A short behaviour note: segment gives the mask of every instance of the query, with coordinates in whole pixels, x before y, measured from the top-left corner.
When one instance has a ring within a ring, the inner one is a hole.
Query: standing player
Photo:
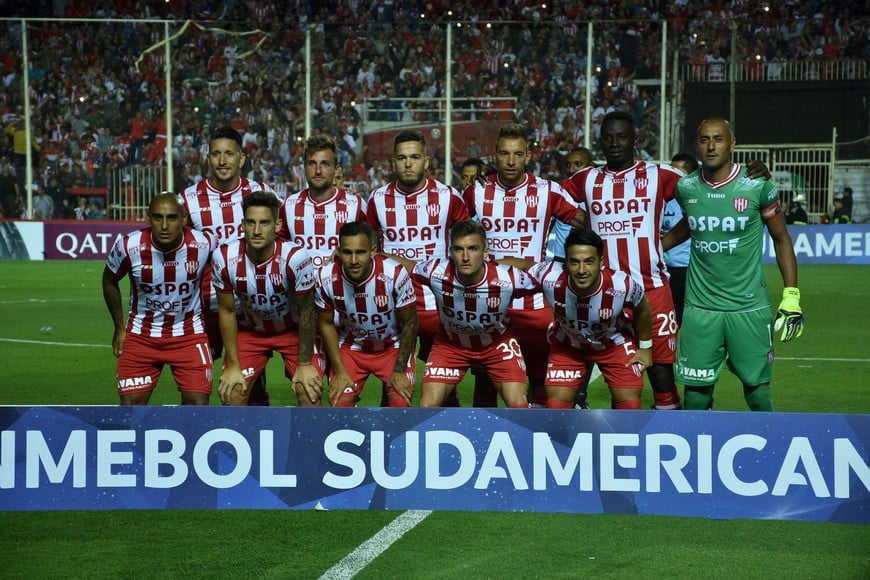
[[[646,370],[653,389],[656,409],[680,409],[681,402],[674,380],[673,364],[675,360],[677,324],[663,253],[660,230],[664,205],[675,195],[676,183],[682,174],[670,167],[634,160],[635,130],[632,115],[621,111],[606,114],[601,126],[600,143],[607,162],[604,167],[585,169],[562,183],[575,198],[586,204],[590,226],[605,242],[605,263],[608,268],[628,273],[643,286],[653,315],[653,365]]]
[[[528,408],[526,368],[525,361],[515,333],[511,330],[508,312],[512,300],[536,293],[532,279],[519,269],[488,260],[487,234],[479,222],[468,220],[455,224],[450,231],[451,260],[436,258],[413,264],[410,260],[399,259],[409,268],[413,267],[413,278],[422,285],[431,289],[437,301],[441,324],[425,367],[420,402],[421,407],[441,407],[461,381],[469,366],[480,366],[488,375],[507,406],[511,408]]]
[[[582,227],[585,223],[585,214],[558,183],[533,176],[524,171],[530,156],[525,126],[518,123],[507,123],[500,128],[495,149],[496,173],[487,178],[485,183],[477,183],[464,192],[465,202],[487,232],[489,251],[494,258],[515,257],[535,263],[544,259],[547,241],[553,222],[557,219],[573,227]],[[527,362],[529,379],[532,385],[532,398],[534,403],[544,405],[547,399],[542,385],[546,374],[547,346],[547,330],[553,321],[552,312],[546,307],[542,295],[526,297],[515,302],[511,311],[512,329],[518,338]]]
[[[697,154],[701,158],[702,170],[680,180],[677,198],[686,214],[691,236],[691,252],[687,280],[686,306],[678,350],[677,379],[685,385],[686,409],[712,408],[713,390],[726,356],[728,366],[743,383],[744,396],[749,408],[755,411],[773,411],[770,385],[773,356],[769,295],[761,258],[761,251],[765,227],[771,236],[784,286],[783,297],[772,329],[776,332],[782,330],[781,341],[787,341],[802,335],[803,323],[797,279],[797,263],[776,187],[769,181],[749,178],[745,169],[730,160],[735,142],[728,122],[718,117],[702,121],[697,132]]]
[[[447,257],[449,231],[453,224],[469,218],[468,211],[459,193],[453,188],[425,176],[430,164],[424,137],[419,131],[405,130],[395,136],[393,148],[393,162],[397,180],[373,191],[369,199],[366,213],[368,224],[379,233],[382,252],[415,261]],[[422,287],[415,282],[419,328],[420,348],[418,355],[421,360],[426,360],[439,325],[435,299],[429,287]]]
[[[224,404],[243,405],[247,403],[251,382],[264,371],[267,362],[275,350],[282,355],[285,368],[301,406],[319,406],[322,384],[320,361],[312,360],[315,322],[314,301],[315,274],[311,258],[303,248],[291,242],[278,239],[277,232],[280,227],[279,200],[272,193],[256,192],[245,197],[243,203],[243,238],[219,247],[212,255],[214,285],[218,293],[220,329],[226,352],[219,388],[220,397]],[[236,316],[236,297],[239,301],[241,313]]]
[[[165,363],[169,365],[181,393],[181,404],[208,405],[213,381],[213,365],[202,316],[201,283],[215,242],[209,236],[184,226],[184,210],[173,193],[162,193],[150,201],[148,212],[148,227],[126,235],[117,241],[111,251],[102,278],[103,295],[115,328],[112,341],[113,353],[118,359],[117,373],[118,389],[122,405],[147,404]],[[125,326],[119,280],[128,275],[131,281],[131,294],[129,315]]]
[[[566,175],[570,176],[584,168],[593,166],[594,164],[591,152],[585,147],[579,146],[570,150],[566,156]]]
[[[369,375],[374,374],[386,384],[388,407],[410,407],[413,395],[416,372],[415,350],[417,334],[416,298],[411,280],[403,265],[381,254],[375,255],[377,243],[373,230],[363,222],[351,222],[343,226],[339,233],[339,261],[331,261],[319,271],[316,298],[320,335],[331,365],[329,384],[329,401],[332,406],[354,407]]]
[[[280,215],[282,223],[278,236],[288,239],[305,248],[312,258],[315,268],[320,268],[330,260],[338,246],[338,232],[345,223],[365,220],[364,200],[334,184],[338,169],[338,151],[335,142],[327,136],[315,136],[307,139],[304,153],[305,171],[308,187],[293,195],[287,197],[281,208]]]
[[[681,326],[684,307],[686,274],[688,266],[690,253],[690,242],[687,240],[665,251],[664,259],[669,275],[669,279],[674,305],[677,324]],[[671,199],[665,206],[661,227],[661,232],[664,237],[682,218],[683,213],[676,199]],[[689,175],[698,169],[699,164],[693,155],[686,153],[678,153],[671,159],[671,165],[685,175]]]
[[[242,200],[252,192],[267,191],[275,195],[264,183],[252,181],[241,175],[246,159],[242,144],[242,136],[232,127],[220,127],[210,134],[208,158],[211,173],[209,177],[185,189],[182,197],[189,224],[195,229],[211,234],[220,245],[239,240],[244,234]],[[213,357],[220,358],[223,348],[218,320],[218,297],[211,283],[211,270],[205,273],[203,287],[206,328]],[[254,386],[250,395],[249,406],[267,406],[269,402],[265,387],[265,372]]]

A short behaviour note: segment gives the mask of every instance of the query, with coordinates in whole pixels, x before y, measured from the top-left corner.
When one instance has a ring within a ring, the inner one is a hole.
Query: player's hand
[[[247,390],[247,382],[239,367],[224,368],[219,381],[218,394],[223,405],[240,404],[246,400]]]
[[[336,370],[333,376],[329,381],[328,388],[329,406],[336,406],[342,393],[347,389],[355,386],[349,375],[347,374],[346,370]]]
[[[413,397],[414,387],[413,383],[410,381],[406,372],[396,372],[394,371],[391,376],[387,386],[395,390],[397,394],[401,396],[407,403],[411,407]]]
[[[747,171],[745,176],[751,179],[759,179],[770,180],[771,175],[766,165],[761,161],[756,159],[749,161],[746,165]]]
[[[116,329],[113,335],[112,342],[113,354],[117,359],[122,353],[123,349],[123,345],[125,341],[126,337],[126,331],[124,327]]]
[[[774,332],[783,331],[780,340],[786,342],[801,336],[803,330],[804,318],[800,306],[800,293],[798,288],[790,287],[786,287],[783,291],[783,296],[775,319],[774,328]]]
[[[637,376],[641,376],[645,370],[652,365],[652,349],[642,349],[638,348],[636,352],[626,364],[625,367],[630,367]]]
[[[317,370],[312,363],[298,365],[292,380],[294,391],[300,400],[300,404],[313,405],[319,405],[322,393],[322,378]]]

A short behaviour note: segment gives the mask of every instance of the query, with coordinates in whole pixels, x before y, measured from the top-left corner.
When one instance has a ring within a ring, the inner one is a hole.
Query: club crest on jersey
[[[185,262],[185,269],[187,273],[191,275],[195,274],[199,269],[199,260],[189,261]]]
[[[537,195],[526,195],[525,198],[525,202],[528,208],[536,208],[539,200]]]
[[[374,300],[375,304],[380,308],[384,307],[388,304],[389,300],[388,296],[384,295],[375,295]]]
[[[488,307],[493,308],[498,308],[501,303],[501,297],[497,296],[492,296],[494,297],[489,297],[486,299],[486,303]]]
[[[748,208],[749,204],[749,199],[742,197],[738,197],[733,200],[734,209],[739,212],[742,213]]]
[[[645,178],[637,178],[634,180],[634,184],[635,188],[639,190],[642,189],[646,189],[648,186],[649,181],[648,178],[643,177]]]
[[[280,286],[283,280],[283,277],[281,273],[270,273],[269,276],[270,280],[274,287],[275,286]]]
[[[426,208],[428,215],[433,216],[431,217],[436,217],[440,215],[440,204],[426,204]]]
[[[346,211],[336,211],[334,214],[336,221],[340,223],[347,223],[348,217],[348,212]]]
[[[613,308],[602,308],[598,310],[599,319],[606,320],[612,318],[613,314]]]

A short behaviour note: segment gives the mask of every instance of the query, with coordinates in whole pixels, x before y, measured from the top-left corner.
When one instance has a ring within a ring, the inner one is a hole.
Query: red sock
[[[547,407],[549,399],[547,397],[545,389],[532,389],[530,393],[531,402],[542,407]]]
[[[676,386],[674,386],[672,391],[668,393],[660,393],[654,392],[654,401],[656,410],[680,410],[682,407],[680,396]]]
[[[620,410],[641,410],[641,399],[635,399],[619,402],[613,402],[612,408]]]
[[[557,400],[559,399],[547,398],[547,408],[552,409],[570,409],[574,406],[572,402]]]
[[[523,409],[527,409],[529,408],[528,403],[517,403],[519,404],[509,405],[508,404],[508,408]]]

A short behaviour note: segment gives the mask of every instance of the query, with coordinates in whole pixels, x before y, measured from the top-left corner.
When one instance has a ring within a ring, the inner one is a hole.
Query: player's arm
[[[797,264],[792,241],[787,229],[785,219],[778,201],[775,208],[765,215],[766,226],[772,239],[776,257],[776,261],[783,281],[784,288],[781,302],[779,306],[774,325],[774,332],[783,331],[780,340],[787,341],[799,337],[802,333],[804,320],[800,305],[800,292],[797,286],[798,282]]]
[[[638,349],[634,355],[625,366],[637,364],[641,365],[637,372],[640,373],[652,365],[652,316],[651,309],[647,300],[644,296],[634,309],[634,318],[633,322],[634,336],[636,337]]]
[[[588,226],[588,221],[587,216],[585,211],[582,208],[577,211],[572,220],[568,224],[573,228],[586,229]]]
[[[314,289],[312,288],[304,292],[295,294],[295,299],[299,314],[299,343],[297,363],[297,369],[292,379],[293,386],[297,396],[304,395],[313,403],[317,403],[320,399],[322,390],[322,379],[312,362],[314,340],[315,336],[315,322]]]
[[[410,406],[412,402],[414,384],[409,381],[406,370],[408,362],[412,355],[416,346],[418,331],[418,323],[416,307],[412,305],[398,311],[401,330],[398,353],[395,367],[388,383]]]
[[[409,274],[413,274],[414,269],[417,263],[417,262],[396,254],[389,254],[383,253],[382,255],[386,256],[400,263],[406,270]]]
[[[104,269],[102,277],[102,286],[104,299],[114,326],[114,331],[112,341],[113,354],[116,358],[120,356],[126,336],[125,322],[122,307],[122,298],[119,284],[119,280],[107,265]]]
[[[505,256],[496,260],[497,263],[502,265],[511,266],[524,271],[528,271],[528,270],[534,263],[528,260],[520,258],[512,257]]]
[[[668,250],[682,243],[690,237],[690,230],[687,217],[683,215],[683,218],[672,227],[667,233],[662,236],[661,242],[664,250]]]
[[[333,376],[329,379],[328,388],[329,405],[334,406],[344,389],[354,385],[345,367],[338,342],[338,335],[334,323],[334,311],[318,310],[317,315],[317,324],[321,340],[333,372]]]
[[[746,177],[752,179],[759,179],[770,180],[771,175],[766,165],[761,160],[755,159],[750,161],[746,165]]]
[[[239,357],[237,321],[234,296],[232,292],[217,291],[219,328],[224,346],[224,363],[219,382],[218,394],[223,404],[230,404],[233,392],[238,389],[243,396],[247,388],[247,383],[241,370]]]

